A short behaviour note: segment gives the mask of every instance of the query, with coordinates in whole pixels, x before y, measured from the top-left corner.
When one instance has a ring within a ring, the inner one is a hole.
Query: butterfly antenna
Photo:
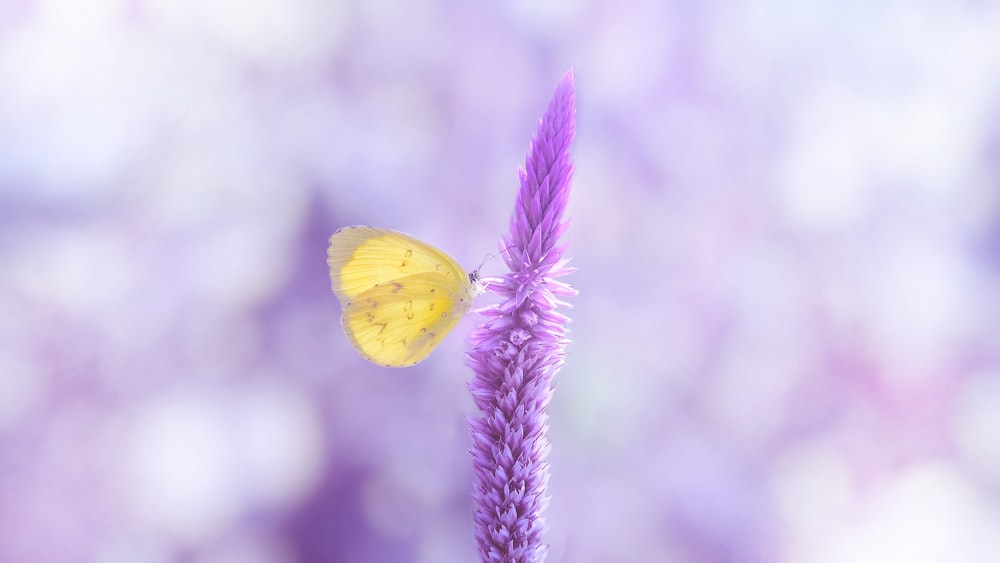
[[[512,246],[505,247],[499,250],[498,253],[493,253],[487,254],[475,271],[478,272],[485,264],[488,260],[496,258],[502,254],[513,248],[518,248],[518,245],[510,245]]]
[[[493,253],[487,254],[477,268],[469,273],[470,282],[477,288],[479,292],[489,291],[492,285],[500,282],[503,279],[499,277],[483,277],[480,272],[488,260],[496,258],[511,248],[517,248],[517,245],[512,245],[502,249],[497,253]]]

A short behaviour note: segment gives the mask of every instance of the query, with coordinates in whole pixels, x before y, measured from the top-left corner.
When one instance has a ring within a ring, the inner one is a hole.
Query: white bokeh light
[[[251,508],[266,509],[286,507],[296,502],[312,487],[319,475],[322,447],[318,422],[301,396],[271,384],[226,399],[218,396],[180,395],[161,399],[140,414],[133,425],[126,453],[131,486],[130,502],[138,520],[165,534],[180,545],[195,545],[219,535],[236,524],[240,515]]]
[[[953,423],[956,441],[964,458],[968,460],[977,473],[995,485],[1000,484],[1000,371],[989,371],[971,376],[964,382],[958,400]]]
[[[955,466],[941,462],[927,462],[904,470],[875,489],[844,529],[843,534],[836,534],[828,552],[816,554],[815,563],[883,563],[891,561],[904,561],[910,563],[939,563],[943,561],[959,561],[973,563],[989,563],[990,538],[995,532],[987,523],[989,519],[988,507],[972,485]]]

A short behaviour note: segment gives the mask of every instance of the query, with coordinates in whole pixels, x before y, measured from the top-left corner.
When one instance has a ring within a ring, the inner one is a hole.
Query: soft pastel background
[[[0,0],[0,562],[121,563],[463,562],[476,560],[471,518],[464,333],[477,321],[470,317],[428,361],[410,370],[381,369],[359,360],[342,336],[325,266],[326,239],[339,225],[366,224],[397,228],[431,241],[474,268],[495,246],[507,224],[527,143],[562,71],[575,67],[579,109],[571,254],[576,265],[572,341],[551,408],[551,562],[997,562],[1000,550],[1000,5],[974,1],[774,2],[597,1],[427,2],[300,0]],[[498,274],[502,263],[488,259],[484,271]]]

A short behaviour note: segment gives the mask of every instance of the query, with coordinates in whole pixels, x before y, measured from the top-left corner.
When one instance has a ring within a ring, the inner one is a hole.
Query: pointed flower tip
[[[566,150],[569,143],[575,135],[575,84],[574,71],[571,66],[563,75],[556,87],[547,110],[542,119],[542,126],[558,132],[565,144],[561,149]]]
[[[572,93],[575,89],[575,80],[573,67],[570,67],[563,75],[557,86],[557,91]]]
[[[571,114],[575,113],[575,80],[573,68],[571,66],[563,75],[555,89],[553,97],[550,103],[550,111],[558,107],[562,111]]]

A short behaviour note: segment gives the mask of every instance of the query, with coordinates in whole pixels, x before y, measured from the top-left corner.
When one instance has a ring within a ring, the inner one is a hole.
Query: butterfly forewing
[[[333,291],[351,298],[371,288],[409,275],[436,272],[458,284],[467,283],[467,276],[459,265],[444,253],[408,235],[394,231],[369,227],[359,226],[340,229],[331,236],[328,255]]]

